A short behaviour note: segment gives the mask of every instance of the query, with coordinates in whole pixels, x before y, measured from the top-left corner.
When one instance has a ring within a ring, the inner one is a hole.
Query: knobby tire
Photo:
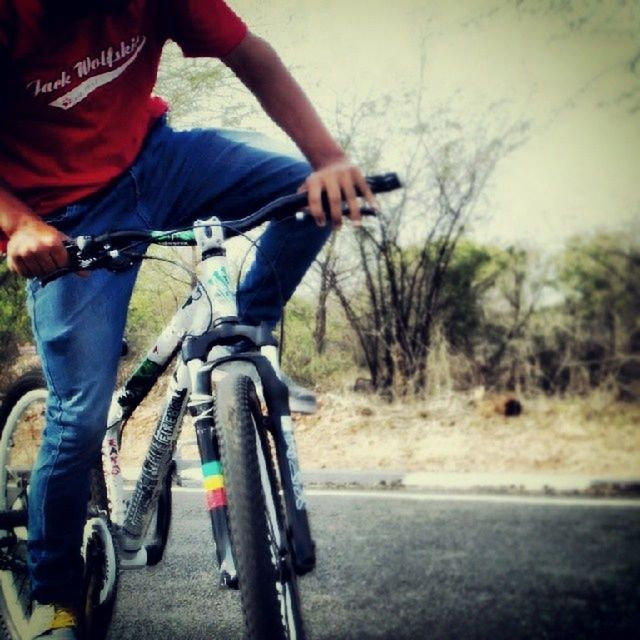
[[[306,636],[302,619],[297,581],[292,566],[286,527],[277,480],[277,468],[263,427],[260,406],[252,380],[248,376],[230,373],[217,384],[215,396],[215,413],[217,434],[219,439],[225,485],[227,494],[230,531],[238,575],[242,606],[246,625],[246,637],[252,640],[304,640]]]

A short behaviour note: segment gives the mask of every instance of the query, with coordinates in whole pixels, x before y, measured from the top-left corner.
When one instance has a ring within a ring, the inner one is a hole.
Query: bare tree
[[[480,199],[497,162],[512,146],[523,127],[514,127],[501,135],[487,140],[479,131],[471,137],[458,125],[443,118],[432,118],[428,127],[421,123],[413,133],[414,147],[406,163],[405,175],[407,186],[400,198],[380,216],[377,223],[353,230],[344,242],[350,244],[350,251],[341,248],[340,255],[348,256],[332,264],[329,270],[331,286],[357,338],[374,387],[398,395],[423,391],[427,382],[427,355],[441,308],[441,295],[450,263],[458,242]]]
[[[384,115],[390,101],[390,97],[384,97],[379,101],[371,100],[358,102],[347,105],[339,103],[336,108],[336,123],[337,137],[342,147],[358,160],[361,167],[367,172],[374,172],[381,155],[381,145],[378,136],[363,136],[362,131],[371,131]],[[339,265],[340,248],[336,246],[337,238],[335,232],[315,262],[313,269],[315,277],[314,284],[318,281],[318,291],[314,333],[314,344],[318,354],[324,353],[326,345],[327,313],[332,284],[336,274],[344,265]]]

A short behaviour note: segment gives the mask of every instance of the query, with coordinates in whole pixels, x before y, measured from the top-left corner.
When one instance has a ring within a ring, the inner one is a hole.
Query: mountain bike
[[[196,222],[192,227],[168,231],[118,231],[94,237],[82,236],[66,243],[70,263],[62,270],[44,278],[42,283],[69,273],[104,268],[116,271],[130,268],[143,259],[149,244],[200,247],[196,286],[132,374],[113,396],[100,458],[91,473],[91,494],[84,534],[85,584],[84,634],[93,640],[105,638],[113,611],[120,571],[154,565],[161,562],[169,535],[172,506],[171,488],[175,469],[174,454],[186,412],[193,417],[221,587],[239,590],[247,636],[254,640],[304,640],[306,636],[297,578],[314,569],[316,557],[294,438],[286,385],[280,380],[277,341],[268,325],[249,325],[239,322],[223,240],[265,222],[297,214],[306,204],[306,193],[280,198],[245,218],[225,223],[214,217]],[[6,395],[0,411],[0,613],[5,636],[13,640],[26,637],[30,610],[26,549],[30,474],[40,442],[47,392],[41,372],[30,372],[18,379]],[[120,463],[120,446],[127,421],[174,359],[178,361],[166,394],[166,399],[132,493],[126,496]],[[395,173],[366,178],[374,194],[401,187]],[[364,206],[363,214],[375,212]]]

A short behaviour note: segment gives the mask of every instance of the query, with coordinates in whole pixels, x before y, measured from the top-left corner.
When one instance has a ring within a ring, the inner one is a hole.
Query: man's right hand
[[[39,277],[66,266],[68,259],[66,250],[63,245],[65,235],[36,216],[22,216],[10,236],[7,249],[7,261],[9,269],[25,277]]]

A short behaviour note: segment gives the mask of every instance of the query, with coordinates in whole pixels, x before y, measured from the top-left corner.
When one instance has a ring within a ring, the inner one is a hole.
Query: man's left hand
[[[349,210],[349,216],[354,225],[360,225],[361,221],[360,205],[357,198],[359,193],[372,207],[376,205],[374,196],[360,168],[344,156],[343,158],[326,163],[309,175],[299,190],[308,194],[309,211],[319,226],[326,226],[326,217],[322,205],[322,193],[326,191],[329,203],[332,226],[337,229],[342,225],[342,201],[346,200]]]

